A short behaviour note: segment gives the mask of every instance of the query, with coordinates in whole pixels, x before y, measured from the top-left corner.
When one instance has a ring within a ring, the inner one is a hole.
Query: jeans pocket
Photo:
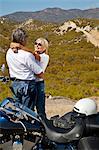
[[[16,81],[12,83],[12,87],[13,91],[14,94],[19,97],[20,96],[27,95],[28,91],[28,83],[23,82],[25,81],[19,81],[21,82],[17,81],[19,82]]]

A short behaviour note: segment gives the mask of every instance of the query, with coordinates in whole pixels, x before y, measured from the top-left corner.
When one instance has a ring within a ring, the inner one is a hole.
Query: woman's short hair
[[[17,28],[19,29],[14,30],[12,34],[12,41],[18,43],[22,44],[23,46],[23,44],[26,40],[27,36],[26,31],[21,28]]]
[[[41,37],[37,39],[36,42],[39,41],[40,41],[41,45],[42,43],[43,49],[44,47],[47,53],[48,51],[48,40],[44,38]]]

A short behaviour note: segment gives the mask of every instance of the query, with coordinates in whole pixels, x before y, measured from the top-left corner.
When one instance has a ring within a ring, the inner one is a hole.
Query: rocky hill
[[[99,19],[99,8],[89,9],[85,10],[75,9],[64,10],[59,8],[48,8],[40,11],[32,12],[17,12],[3,16],[1,16],[7,19],[15,21],[20,22],[24,21],[28,19],[32,19],[48,22],[53,22],[58,23],[63,22],[67,20],[78,18],[95,18]]]
[[[77,26],[77,24],[72,21],[69,21],[65,22],[61,27],[60,25],[59,29],[57,29],[56,33],[61,35],[65,34],[70,31],[75,30],[75,32],[81,32],[84,34],[81,36],[85,36],[87,40],[87,42],[91,42],[94,46],[99,48],[99,27],[98,26],[94,28],[93,28],[89,25],[84,26],[86,27],[80,26],[82,27]],[[73,42],[77,43],[81,41],[81,37],[78,41],[77,39]]]

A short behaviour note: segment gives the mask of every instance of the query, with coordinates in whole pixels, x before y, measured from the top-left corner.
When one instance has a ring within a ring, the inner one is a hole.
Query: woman
[[[38,38],[35,42],[34,48],[35,48],[34,56],[35,56],[37,64],[43,69],[43,74],[45,71],[49,61],[48,48],[48,41],[46,39],[42,38]],[[36,106],[37,112],[41,115],[46,116],[45,111],[45,88],[44,79],[36,77],[36,85],[37,93],[36,102]]]

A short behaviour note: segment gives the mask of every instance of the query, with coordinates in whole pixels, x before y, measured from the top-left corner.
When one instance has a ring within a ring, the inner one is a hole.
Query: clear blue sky
[[[99,0],[0,0],[0,16],[1,16],[15,12],[22,11],[32,11],[32,12],[45,9],[45,8],[49,8],[58,7],[64,9],[74,9],[72,8],[85,9],[94,8],[98,7],[99,9]]]

